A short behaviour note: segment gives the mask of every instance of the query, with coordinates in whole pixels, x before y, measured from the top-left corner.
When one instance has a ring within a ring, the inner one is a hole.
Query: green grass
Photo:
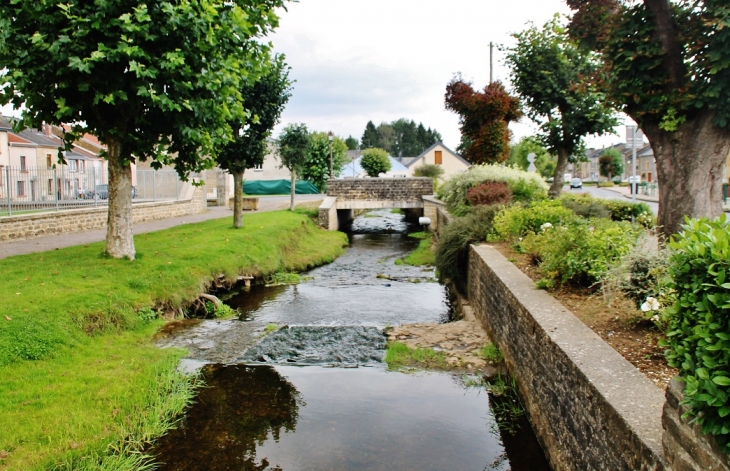
[[[496,344],[490,342],[484,345],[480,351],[480,355],[488,362],[491,364],[499,364],[504,361],[504,357],[502,353],[496,345]]]
[[[405,214],[403,210],[399,208],[394,208],[390,210],[390,213],[395,214]]]
[[[412,237],[420,239],[418,247],[403,259],[406,264],[414,266],[434,266],[436,261],[435,258],[435,252],[433,248],[432,237],[432,233],[426,232],[418,232],[409,234],[409,237]]]
[[[438,352],[431,349],[418,348],[413,349],[400,342],[390,342],[387,346],[385,361],[390,369],[398,369],[406,367],[415,367],[431,369],[447,369],[446,356],[443,352]]]
[[[195,381],[175,373],[175,368],[184,351],[155,348],[150,339],[162,322],[154,319],[154,309],[183,307],[203,293],[212,277],[222,274],[231,279],[241,274],[262,276],[278,272],[303,270],[335,259],[347,243],[345,234],[320,230],[304,215],[283,211],[246,215],[243,230],[231,229],[229,218],[187,225],[134,237],[139,257],[134,261],[109,259],[101,255],[103,243],[8,258],[0,261],[3,282],[0,286],[0,461],[0,469],[47,469],[60,462],[59,469],[141,469],[138,450],[165,431],[190,399]]]

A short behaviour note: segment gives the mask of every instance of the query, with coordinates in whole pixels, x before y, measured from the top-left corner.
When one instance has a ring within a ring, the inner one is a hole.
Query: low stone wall
[[[106,227],[108,210],[106,206],[99,208],[87,208],[61,211],[52,213],[33,214],[5,217],[0,219],[0,241],[16,239],[31,238],[51,234],[71,233]],[[133,223],[174,217],[204,212],[207,206],[203,189],[195,188],[190,199],[186,200],[134,204],[132,208]]]
[[[336,205],[337,197],[326,197],[320,205],[319,208],[319,215],[318,220],[321,227],[331,231],[337,231],[339,226]]]
[[[327,196],[336,197],[341,201],[352,200],[409,202],[422,205],[421,196],[433,194],[433,179],[425,178],[364,178],[327,180]]]
[[[687,411],[687,407],[679,404],[682,398],[683,384],[676,380],[671,381],[666,391],[666,401],[663,412],[662,421],[665,432],[663,438],[663,447],[666,459],[674,471],[730,471],[730,461],[727,455],[722,452],[714,438],[702,433],[700,427],[695,424],[689,425],[680,417]]]
[[[423,213],[424,217],[430,218],[431,222],[429,229],[434,232],[438,233],[439,228],[438,213],[439,209],[445,210],[445,203],[434,196],[423,196]]]
[[[663,456],[661,415],[664,398],[662,391],[550,295],[535,288],[531,280],[493,248],[488,246],[472,246],[469,261],[469,296],[476,315],[491,337],[504,353],[506,365],[515,378],[525,406],[538,436],[555,470],[666,470]]]

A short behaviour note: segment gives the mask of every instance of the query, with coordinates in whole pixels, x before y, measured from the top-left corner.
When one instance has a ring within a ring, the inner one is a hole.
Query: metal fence
[[[108,197],[108,176],[99,163],[88,161],[76,161],[76,165],[57,168],[27,167],[0,167],[0,217],[29,213],[106,206]],[[137,170],[133,174],[133,203],[149,202],[179,199],[184,186],[174,170]]]

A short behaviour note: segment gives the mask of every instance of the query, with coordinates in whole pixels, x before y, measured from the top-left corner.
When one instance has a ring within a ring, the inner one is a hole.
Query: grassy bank
[[[433,240],[432,238],[433,234],[429,232],[416,232],[408,234],[409,237],[420,239],[418,247],[404,258],[404,262],[409,265],[416,266],[435,266],[435,253],[433,247]]]
[[[184,352],[172,349],[156,349],[150,339],[161,323],[150,308],[178,308],[195,299],[213,277],[222,274],[232,279],[241,274],[264,275],[282,271],[298,271],[333,260],[348,242],[342,233],[321,231],[304,215],[281,211],[246,216],[244,229],[232,230],[229,218],[182,226],[134,237],[139,257],[133,262],[102,257],[103,243],[99,243],[0,260],[3,283],[0,288],[0,417],[0,469],[44,469],[51,463],[66,462],[60,469],[126,469],[124,464],[108,462],[103,468],[98,463],[114,455],[114,449],[139,450],[143,444],[161,433],[174,415],[184,408],[190,396],[190,381],[174,373],[175,365]]]

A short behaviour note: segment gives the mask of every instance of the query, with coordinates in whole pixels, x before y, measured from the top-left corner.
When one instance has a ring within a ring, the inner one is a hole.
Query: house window
[[[78,164],[77,166],[78,161],[76,160],[70,160],[68,161],[69,165],[69,168],[71,172],[76,172],[78,169]]]
[[[254,167],[254,171],[257,172],[261,172],[263,171],[262,164],[256,164]]]
[[[20,156],[20,163],[21,171],[25,171],[27,170],[26,163],[26,157],[24,156]]]
[[[645,169],[648,170],[650,169],[650,162],[647,160],[645,164]]]
[[[435,151],[435,164],[438,165],[442,165],[442,151]]]
[[[48,184],[47,188],[48,196],[52,196],[53,194],[53,179],[48,179]]]
[[[17,196],[20,197],[24,197],[25,195],[25,182],[23,181],[17,181]]]
[[[47,167],[48,169],[52,168],[53,162],[52,158],[52,154],[47,154],[46,157],[46,161]]]
[[[84,172],[85,170],[85,162],[83,160],[79,160],[78,163],[80,172]]]

